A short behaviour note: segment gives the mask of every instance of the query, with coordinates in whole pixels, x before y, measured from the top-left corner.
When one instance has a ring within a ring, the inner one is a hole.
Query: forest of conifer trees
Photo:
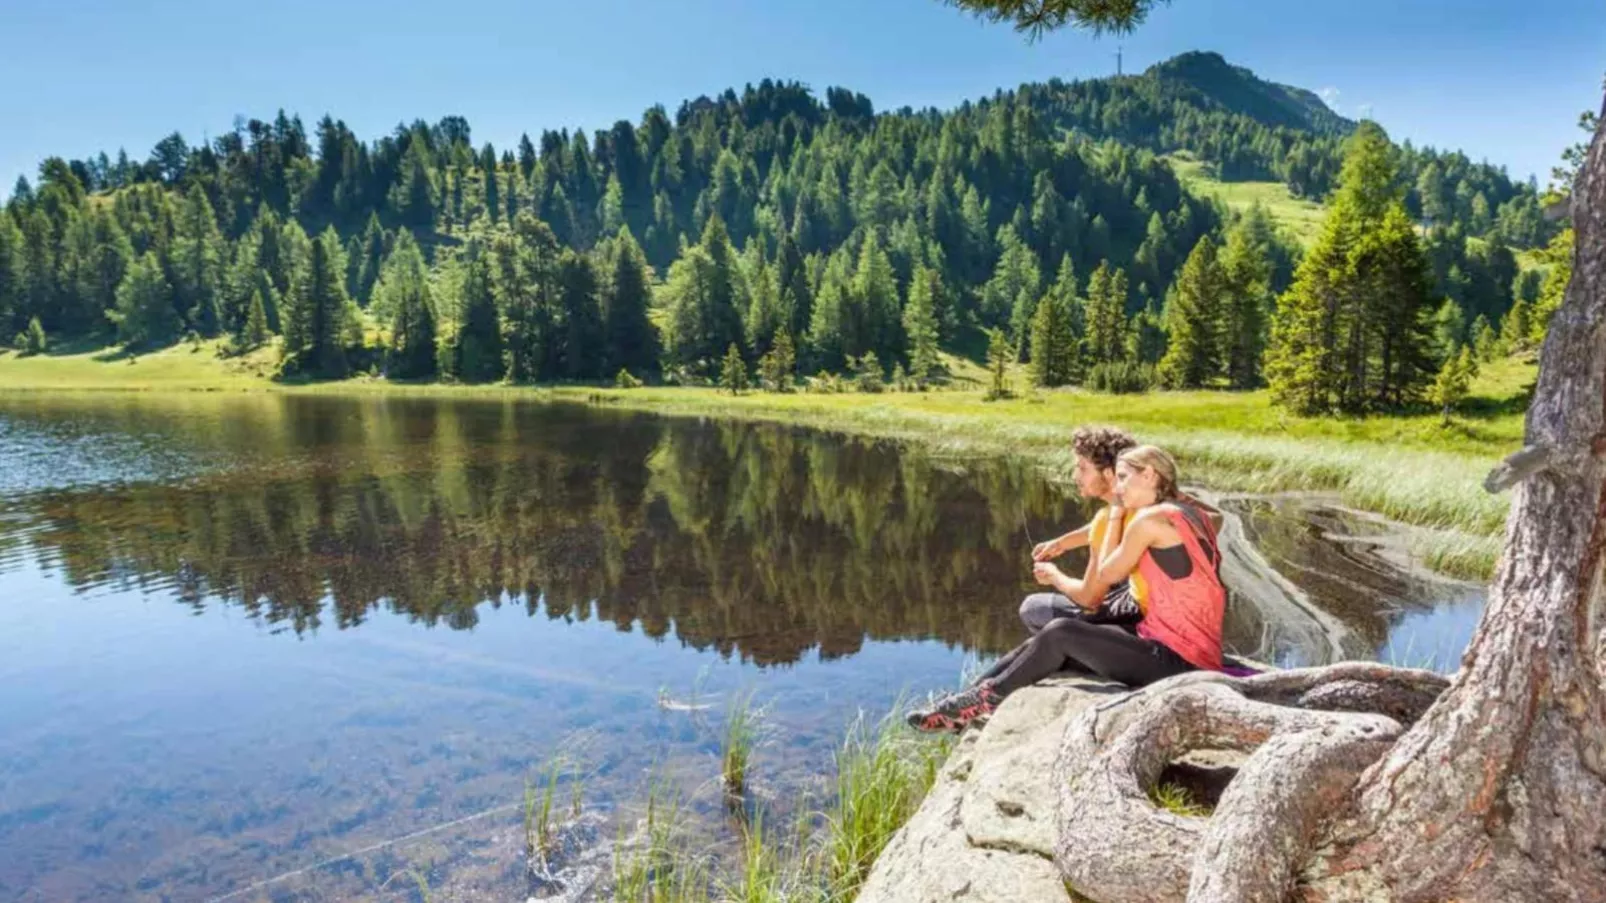
[[[1375,125],[1342,120],[1307,92],[1266,83],[1210,54],[1186,54],[1136,77],[1029,85],[951,110],[876,112],[865,96],[833,87],[820,100],[801,84],[768,81],[595,132],[546,131],[507,150],[474,143],[462,117],[413,123],[370,143],[327,116],[309,132],[297,116],[245,121],[204,146],[170,135],[145,159],[45,160],[35,183],[20,180],[0,217],[0,332],[33,353],[65,340],[100,340],[142,351],[187,337],[228,336],[234,353],[279,340],[284,377],[334,379],[365,370],[407,380],[718,382],[732,348],[770,389],[815,372],[898,372],[921,384],[937,373],[939,349],[981,359],[995,330],[1038,385],[1121,389],[1273,386],[1275,396],[1301,412],[1395,408],[1421,399],[1441,364],[1465,345],[1486,356],[1533,341],[1555,296],[1566,245],[1540,214],[1537,189],[1463,155],[1395,146]],[[1298,196],[1329,198],[1332,212],[1318,242],[1305,253],[1259,208],[1235,215],[1184,190],[1162,153],[1188,150],[1225,179],[1280,179]],[[1547,245],[1550,270],[1519,271],[1514,250]]]

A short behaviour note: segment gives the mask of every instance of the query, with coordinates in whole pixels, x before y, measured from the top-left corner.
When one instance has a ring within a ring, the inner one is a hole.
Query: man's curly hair
[[[1121,429],[1112,427],[1082,427],[1073,432],[1072,445],[1075,454],[1087,459],[1100,470],[1114,469],[1118,457],[1127,450],[1135,447],[1139,444],[1132,435]]]

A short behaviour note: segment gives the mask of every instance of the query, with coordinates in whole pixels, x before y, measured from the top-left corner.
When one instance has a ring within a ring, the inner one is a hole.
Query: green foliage
[[[349,301],[345,289],[344,265],[337,235],[330,228],[312,242],[307,270],[293,286],[286,306],[284,340],[281,373],[323,379],[338,379],[347,376],[349,371],[345,352]]]
[[[849,357],[849,367],[854,375],[854,383],[858,391],[866,393],[879,393],[885,390],[885,378],[882,366],[874,351],[866,351],[860,358]]]
[[[1429,394],[1429,402],[1442,409],[1442,422],[1448,426],[1452,410],[1467,396],[1471,382],[1476,374],[1476,363],[1468,347],[1463,347],[1447,361],[1438,372]]]
[[[621,368],[618,372],[614,382],[615,388],[624,389],[631,389],[640,388],[643,384],[641,380],[632,375],[628,369]]]
[[[1128,326],[1125,311],[1127,293],[1126,274],[1118,268],[1112,271],[1107,262],[1101,262],[1091,277],[1086,295],[1084,320],[1086,324],[1082,357],[1089,367],[1124,361],[1127,357],[1126,339]]]
[[[386,261],[375,290],[377,307],[391,312],[391,331],[386,364],[386,375],[394,379],[427,379],[437,374],[438,353],[435,307],[422,254],[410,233],[403,232],[398,240],[396,249]]]
[[[1228,233],[1227,242],[1221,261],[1226,295],[1221,354],[1230,387],[1237,389],[1253,389],[1261,384],[1261,363],[1266,342],[1267,312],[1272,304],[1271,289],[1276,265],[1273,258],[1275,247],[1263,216],[1253,212],[1238,221]]]
[[[1135,394],[1148,392],[1158,384],[1158,377],[1153,365],[1129,361],[1115,361],[1096,365],[1089,370],[1085,386],[1093,391],[1111,394]]]
[[[48,349],[48,341],[47,336],[38,317],[31,317],[20,349],[27,354],[42,354]]]
[[[988,390],[985,397],[988,401],[1005,399],[1012,396],[1008,373],[1009,365],[1015,360],[1015,352],[1001,329],[989,330],[989,341],[987,349],[987,361],[989,376]]]
[[[1316,244],[1301,263],[1293,288],[1280,299],[1265,366],[1275,401],[1301,414],[1397,408],[1419,397],[1433,371],[1431,278],[1415,227],[1399,201],[1390,149],[1380,128],[1368,123],[1352,138],[1334,208]]]
[[[262,290],[260,288],[252,293],[252,301],[246,318],[239,333],[239,343],[247,350],[260,347],[267,342],[271,334],[268,325]]]
[[[1075,294],[1075,279],[1069,255],[1062,259],[1058,277],[1046,296],[1039,302],[1032,320],[1030,336],[1030,367],[1033,384],[1040,387],[1054,387],[1068,384],[1078,377],[1079,363],[1078,347],[1080,340],[1077,319],[1079,304]]]
[[[1226,306],[1226,277],[1217,259],[1215,242],[1207,235],[1199,241],[1184,266],[1166,311],[1168,342],[1167,351],[1159,363],[1157,373],[1161,384],[1169,388],[1200,388],[1220,372],[1220,313]]]
[[[493,381],[503,375],[502,331],[493,288],[490,262],[486,253],[476,250],[470,252],[470,260],[464,274],[459,305],[460,323],[455,342],[456,361],[452,371],[463,382],[476,383]]]
[[[917,264],[911,278],[908,301],[903,312],[903,329],[908,341],[909,361],[908,375],[918,385],[923,386],[932,378],[939,364],[939,328],[934,307],[935,299],[940,292],[940,275],[936,270]]]
[[[1476,360],[1486,362],[1493,360],[1499,352],[1499,339],[1498,335],[1484,316],[1479,315],[1471,329],[1473,354]]]
[[[747,365],[743,359],[739,347],[733,342],[728,347],[721,367],[719,383],[720,387],[734,395],[738,395],[747,389],[749,385]]]
[[[762,356],[759,367],[761,385],[766,391],[786,393],[792,391],[796,361],[795,348],[790,334],[784,330],[776,335],[773,347]]]
[[[1562,302],[1573,274],[1575,237],[1573,228],[1569,227],[1555,237],[1545,251],[1543,257],[1549,268],[1539,289],[1528,328],[1523,334],[1526,340],[1536,345],[1541,344],[1547,331],[1550,320]]]
[[[162,344],[172,340],[182,324],[173,306],[173,292],[154,253],[148,252],[132,263],[116,293],[116,308],[107,315],[116,326],[119,342],[130,348]]]
[[[1500,331],[1499,344],[1508,353],[1514,353],[1529,348],[1534,330],[1530,307],[1525,301],[1519,299],[1512,307],[1502,321]]]

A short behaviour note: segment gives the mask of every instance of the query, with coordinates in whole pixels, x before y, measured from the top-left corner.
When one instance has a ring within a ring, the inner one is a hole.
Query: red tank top
[[[1190,574],[1182,579],[1171,578],[1155,561],[1147,550],[1138,561],[1138,568],[1148,587],[1148,606],[1146,615],[1137,628],[1139,635],[1162,643],[1191,664],[1201,669],[1218,670],[1222,667],[1222,626],[1225,604],[1225,591],[1218,574],[1219,554],[1215,535],[1207,520],[1201,516],[1197,523],[1175,506],[1168,506],[1166,513],[1183,542],[1191,563]]]

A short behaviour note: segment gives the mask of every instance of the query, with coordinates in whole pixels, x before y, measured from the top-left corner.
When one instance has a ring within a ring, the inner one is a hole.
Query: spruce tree
[[[1472,345],[1476,359],[1485,362],[1491,361],[1496,357],[1498,349],[1498,336],[1484,315],[1480,314],[1474,322],[1471,332],[1472,338]]]
[[[434,304],[423,256],[411,233],[403,231],[385,262],[375,289],[374,309],[389,314],[391,333],[386,356],[386,375],[394,379],[426,379],[436,375],[438,350]]]
[[[648,317],[651,304],[651,282],[644,254],[629,230],[625,228],[613,246],[613,257],[604,313],[606,338],[605,342],[606,372],[625,369],[638,376],[646,375],[657,370],[659,353],[656,330]]]
[[[262,290],[258,288],[252,292],[252,299],[239,335],[239,344],[246,350],[257,349],[267,342],[270,336]]]
[[[1075,296],[1075,281],[1068,254],[1063,259],[1056,282],[1038,304],[1032,321],[1030,335],[1030,367],[1034,384],[1041,387],[1054,387],[1068,384],[1076,378],[1078,366],[1077,346],[1079,341],[1075,322],[1077,303]]]
[[[1008,367],[1015,359],[1015,352],[1002,329],[991,329],[989,333],[989,340],[987,352],[987,362],[989,374],[989,388],[984,398],[989,401],[1008,398],[1011,394],[1008,377]]]
[[[331,227],[312,242],[307,270],[292,289],[292,302],[286,316],[282,371],[288,375],[303,375],[323,379],[344,378],[349,372],[345,353],[348,298],[344,286],[345,278],[338,238]]]
[[[570,250],[565,252],[560,262],[559,277],[561,314],[564,326],[564,341],[562,351],[562,375],[571,380],[598,380],[605,372],[603,359],[605,328],[600,304],[598,278],[591,256]]]
[[[849,356],[874,352],[880,357],[890,359],[903,352],[902,327],[897,283],[888,256],[873,231],[862,247],[852,287],[850,313],[844,324],[844,350]]]
[[[117,291],[117,307],[107,315],[116,326],[119,341],[126,347],[134,348],[165,343],[176,337],[181,324],[173,304],[172,289],[154,252],[147,252],[132,263]]]
[[[1162,385],[1176,389],[1194,389],[1203,387],[1220,372],[1218,315],[1225,303],[1225,277],[1217,259],[1214,241],[1207,235],[1200,239],[1184,264],[1176,284],[1175,292],[1165,311],[1168,350],[1158,364],[1157,372]]]
[[[1107,261],[1102,261],[1090,279],[1085,305],[1085,318],[1086,330],[1082,357],[1087,367],[1124,361],[1126,357],[1125,276],[1121,270],[1112,270]]]
[[[939,362],[938,325],[933,307],[935,295],[939,292],[940,273],[923,265],[916,265],[911,278],[908,301],[903,313],[903,326],[908,345],[909,377],[922,388],[932,376]]]
[[[802,253],[792,235],[789,231],[781,237],[776,262],[776,278],[778,289],[778,303],[788,319],[788,328],[793,336],[805,335],[811,322],[813,299]]]
[[[462,286],[460,324],[455,343],[456,355],[455,373],[462,382],[473,383],[491,382],[503,373],[501,332],[497,307],[493,291],[489,255],[479,248],[471,248]]]
[[[1265,366],[1274,401],[1302,414],[1398,407],[1417,397],[1433,374],[1431,278],[1415,227],[1402,207],[1388,140],[1374,123],[1363,123],[1348,143],[1339,189],[1321,234],[1300,265],[1293,287],[1280,299]]]
[[[48,340],[47,335],[38,317],[31,317],[28,326],[24,348],[25,353],[32,355],[44,354],[48,347]]]
[[[1429,393],[1431,402],[1442,409],[1442,424],[1449,425],[1452,411],[1468,394],[1471,380],[1475,374],[1475,365],[1469,348],[1463,347],[1447,360],[1437,374]]]
[[[177,305],[184,314],[189,328],[204,336],[216,336],[222,328],[221,297],[224,280],[225,245],[211,204],[200,185],[191,185],[185,196],[172,247],[172,273]]]
[[[1230,386],[1235,389],[1253,389],[1261,384],[1261,362],[1266,340],[1266,312],[1270,299],[1273,262],[1270,257],[1268,243],[1257,234],[1257,221],[1246,216],[1229,232],[1226,247],[1221,257],[1226,294],[1221,356]]]
[[[1533,330],[1531,312],[1530,308],[1526,302],[1519,298],[1513,305],[1502,320],[1499,339],[1501,347],[1509,354],[1524,350],[1528,347]]]
[[[735,343],[731,343],[728,347],[723,359],[720,375],[720,387],[737,396],[748,388],[748,377],[747,368],[739,348]]]

